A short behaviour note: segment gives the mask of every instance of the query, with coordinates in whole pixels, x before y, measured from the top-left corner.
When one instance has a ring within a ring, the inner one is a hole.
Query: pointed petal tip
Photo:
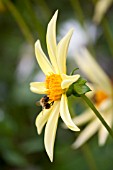
[[[45,149],[48,156],[51,162],[53,162],[53,153],[49,150],[50,149],[46,147],[46,146],[45,144]]]
[[[69,39],[70,40],[74,31],[74,28],[72,28],[68,31],[67,36]]]
[[[58,9],[57,9],[54,14],[55,16],[55,14],[58,15]]]
[[[37,50],[38,49],[42,46],[41,45],[39,38],[35,43],[35,55]]]
[[[77,126],[76,131],[80,131],[80,130]]]
[[[105,145],[105,142],[98,142],[98,144],[101,148],[102,147]]]
[[[102,138],[98,139],[98,145],[101,147],[103,147],[105,144],[107,140],[108,134],[108,132],[104,138]]]
[[[74,31],[74,28],[71,28],[69,32],[70,32],[71,35]]]
[[[69,126],[69,128],[73,131],[80,131],[80,130],[77,126],[73,127]]]
[[[79,144],[78,145],[75,141],[71,146],[72,149],[78,149],[80,147]]]
[[[51,162],[53,162],[53,155],[48,155]]]
[[[35,125],[37,130],[38,135],[42,134],[41,133],[41,130],[39,128],[38,123],[37,119],[38,121],[38,116],[37,116],[35,121]]]
[[[39,114],[36,118],[35,123],[35,127],[36,125],[38,135],[40,135],[42,131],[43,127],[44,126],[40,126],[39,122],[40,124],[39,117],[42,113],[43,112],[39,113]]]
[[[41,131],[38,127],[37,130],[38,135],[40,135],[42,131],[42,129]]]
[[[56,22],[58,14],[58,10],[56,10],[49,23],[48,22],[48,27],[50,25],[55,21]]]
[[[74,126],[67,126],[66,124],[62,123],[61,127],[64,129],[67,129],[68,128],[72,130],[73,131],[80,131],[80,130],[76,125]]]
[[[67,124],[66,126],[73,131],[80,131],[80,130],[73,122],[73,126]]]
[[[38,39],[35,43],[35,48],[37,48],[40,44],[40,40]]]
[[[52,18],[55,18],[53,17],[57,18],[58,14],[58,9],[57,9],[54,14]]]
[[[37,117],[35,121],[35,125],[37,129],[37,132],[39,136],[41,134],[41,131],[40,128],[38,127],[38,123],[37,123]],[[38,117],[38,116],[37,116]]]

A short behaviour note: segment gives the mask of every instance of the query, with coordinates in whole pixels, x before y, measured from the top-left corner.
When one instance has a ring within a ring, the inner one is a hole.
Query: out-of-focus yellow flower
[[[77,53],[75,57],[76,63],[77,63],[79,67],[87,77],[92,83],[90,89],[91,87],[92,91],[87,93],[94,103],[96,108],[97,108],[103,117],[110,127],[112,127],[113,119],[113,88],[111,83],[107,75],[106,74],[97,63],[93,58],[90,53],[86,49],[82,49],[81,53]],[[89,108],[80,114],[82,115],[77,116],[73,119],[74,123],[76,123],[77,126],[85,125],[87,123],[86,127],[85,127],[76,140],[73,145],[73,148],[78,148],[82,145],[91,137],[98,131],[98,139],[99,145],[104,145],[106,141],[108,134],[109,134],[105,127],[103,125],[90,108]]]
[[[41,47],[40,41],[38,39],[35,45],[35,51],[37,60],[39,65],[46,76],[45,82],[33,82],[30,84],[30,88],[32,92],[40,94],[46,94],[47,96],[41,100],[46,100],[45,102],[49,108],[50,109],[43,108],[42,112],[37,116],[36,121],[36,125],[38,132],[38,134],[40,134],[45,124],[46,124],[45,130],[44,141],[46,151],[51,161],[53,161],[53,154],[54,144],[57,126],[59,115],[62,119],[68,128],[74,131],[79,131],[79,129],[73,122],[70,115],[68,107],[68,103],[67,99],[66,92],[71,84],[79,79],[80,75],[74,75],[70,76],[66,75],[66,58],[69,42],[73,32],[73,29],[70,30],[57,45],[56,40],[56,23],[58,12],[57,10],[54,15],[50,21],[47,28],[46,40],[48,52],[50,60],[50,62],[44,53]]]
[[[98,23],[96,24],[100,23],[105,14],[111,5],[113,1],[113,0],[98,0],[95,7],[94,16],[93,18],[94,22]]]

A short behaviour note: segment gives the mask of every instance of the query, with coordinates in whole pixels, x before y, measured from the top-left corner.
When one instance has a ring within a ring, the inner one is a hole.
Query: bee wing
[[[36,101],[36,106],[41,106],[40,101]]]

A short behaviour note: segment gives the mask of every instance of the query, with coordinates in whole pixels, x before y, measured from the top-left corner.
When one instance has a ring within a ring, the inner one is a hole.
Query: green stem
[[[105,127],[109,133],[112,137],[113,139],[113,132],[111,128],[109,126],[105,121],[101,115],[98,111],[93,104],[85,94],[82,94],[81,96],[88,105],[93,111],[99,119],[101,122]]]

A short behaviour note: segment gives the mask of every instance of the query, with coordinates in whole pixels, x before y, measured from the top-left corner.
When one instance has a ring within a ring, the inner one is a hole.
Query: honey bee
[[[49,99],[50,98],[46,95],[39,100],[41,101],[37,101],[36,104],[38,106],[42,106],[43,109],[47,109],[51,108],[52,104],[53,106],[54,101],[50,102]]]

